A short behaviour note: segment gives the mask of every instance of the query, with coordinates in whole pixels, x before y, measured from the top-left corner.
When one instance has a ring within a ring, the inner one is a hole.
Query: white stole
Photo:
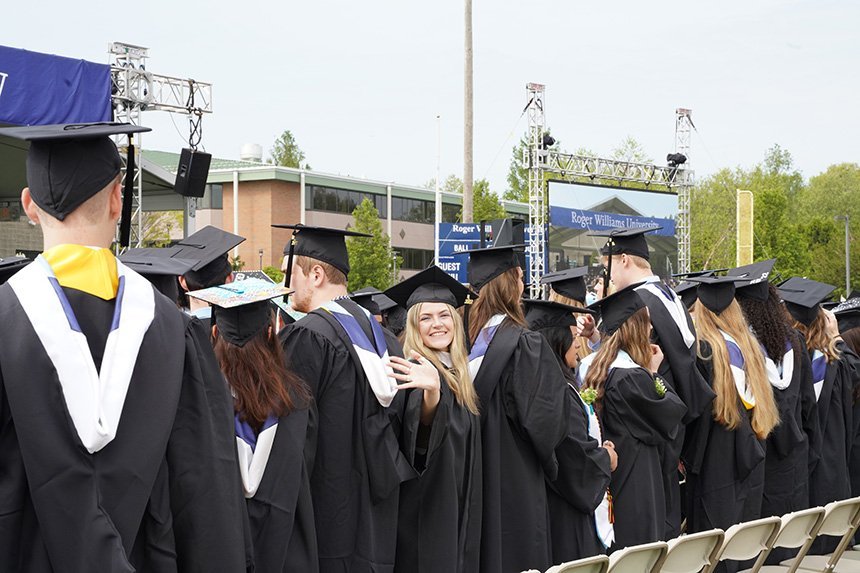
[[[681,332],[685,344],[689,349],[695,341],[695,335],[690,328],[686,318],[686,309],[678,296],[677,296],[669,289],[672,297],[671,299],[655,284],[661,280],[657,277],[654,276],[647,278],[645,283],[635,289],[648,291],[658,298],[667,310]]]
[[[80,440],[90,454],[102,449],[115,438],[124,403],[143,338],[154,318],[155,308],[154,289],[148,281],[116,260],[119,281],[113,323],[106,342],[101,368],[97,371],[84,334],[80,330],[67,299],[47,261],[40,255],[35,262],[22,269],[8,281],[57,373],[67,408]]]

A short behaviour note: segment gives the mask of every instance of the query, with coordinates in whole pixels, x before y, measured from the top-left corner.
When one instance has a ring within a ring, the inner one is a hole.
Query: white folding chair
[[[667,551],[667,544],[661,541],[629,547],[616,551],[609,556],[609,573],[657,573]]]
[[[779,531],[770,549],[761,554],[751,569],[745,570],[739,573],[795,573],[797,566],[771,565],[764,565],[765,561],[773,548],[801,548],[798,555],[802,557],[808,550],[816,536],[825,512],[824,508],[818,507],[786,514],[780,518],[781,524]]]
[[[840,559],[851,542],[860,522],[860,497],[832,502],[825,506],[825,514],[820,525],[817,535],[841,536],[841,539],[835,551],[829,555],[799,555],[793,559],[784,561],[780,564],[788,566],[797,561],[799,571],[824,571],[836,573],[860,573],[860,561],[851,559],[840,562]]]
[[[605,555],[599,555],[560,564],[549,568],[546,573],[607,573],[609,561],[609,558]]]
[[[715,562],[717,552],[721,547],[725,532],[719,529],[683,535],[668,541],[668,549],[667,554],[660,568],[661,573],[698,573]]]
[[[762,552],[769,550],[778,532],[781,522],[779,517],[769,517],[761,519],[734,525],[726,530],[723,543],[713,564],[705,568],[705,573],[710,573],[719,562],[727,560],[742,561],[758,558]]]
[[[860,560],[860,545],[855,545],[850,549],[845,551],[841,559],[847,559]]]

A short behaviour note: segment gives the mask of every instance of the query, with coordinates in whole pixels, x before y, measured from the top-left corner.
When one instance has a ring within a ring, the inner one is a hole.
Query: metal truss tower
[[[186,114],[193,125],[196,120],[198,126],[202,113],[212,113],[212,84],[154,74],[146,70],[149,49],[128,44],[114,42],[109,45],[109,53],[111,57],[111,94],[115,121],[141,125],[141,115],[143,111],[158,110]],[[140,159],[142,134],[136,134],[134,189],[130,246],[139,248],[144,234],[142,202],[143,182]],[[123,144],[124,135],[116,138],[118,147]],[[126,155],[123,151],[123,162]]]
[[[543,143],[545,131],[544,101],[545,89],[544,84],[530,83],[526,86],[529,99],[527,107],[529,144],[523,161],[528,168],[529,177],[528,192],[530,235],[528,246],[530,261],[527,277],[530,298],[541,298],[540,278],[545,274],[545,264],[547,253],[547,216],[546,193],[544,183],[544,168],[547,157],[547,151]]]
[[[609,183],[624,188],[625,183],[640,184],[651,191],[677,192],[679,199],[679,212],[677,226],[679,249],[679,272],[689,272],[689,197],[693,179],[689,163],[678,166],[662,166],[564,153],[547,149],[543,140],[545,132],[544,101],[545,85],[529,83],[527,87],[529,102],[527,106],[528,115],[529,145],[523,155],[523,164],[529,170],[529,216],[531,228],[531,237],[529,243],[530,263],[528,274],[531,298],[539,298],[541,294],[540,279],[545,271],[548,247],[547,236],[548,214],[545,181],[547,175],[553,175],[555,179],[567,181]],[[675,151],[689,157],[690,137],[692,124],[690,110],[677,109]]]
[[[675,178],[678,182],[677,188],[678,194],[678,212],[676,224],[676,231],[678,242],[678,264],[680,273],[690,272],[690,215],[691,193],[693,185],[693,172],[690,168],[690,147],[693,124],[691,119],[692,110],[684,108],[677,108],[675,126],[675,154],[683,154],[686,158],[686,162],[678,167],[678,171]]]

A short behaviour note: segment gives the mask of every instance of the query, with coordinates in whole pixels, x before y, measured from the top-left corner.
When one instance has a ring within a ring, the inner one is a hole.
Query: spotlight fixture
[[[683,164],[687,161],[687,157],[680,153],[671,153],[667,155],[667,162],[669,167],[676,167]]]
[[[556,143],[556,140],[548,133],[544,133],[542,139],[542,147],[545,149],[550,147]]]

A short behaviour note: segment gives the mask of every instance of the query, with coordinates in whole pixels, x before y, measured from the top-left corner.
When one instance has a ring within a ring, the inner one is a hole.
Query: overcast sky
[[[512,147],[525,129],[526,82],[545,83],[547,123],[566,150],[586,147],[604,155],[628,135],[638,140],[653,159],[661,162],[674,146],[674,108],[691,107],[697,131],[692,138],[691,162],[699,178],[725,166],[753,166],[775,142],[788,150],[807,179],[834,163],[860,161],[860,1],[724,0],[707,2],[536,0],[474,0],[475,138],[474,177],[488,177],[493,190],[503,192]],[[237,158],[242,143],[261,143],[266,157],[274,139],[285,129],[291,129],[314,170],[420,185],[436,175],[436,114],[441,115],[441,173],[463,174],[463,1],[364,0],[253,2],[158,0],[128,3],[51,1],[16,2],[14,13],[7,11],[0,41],[3,45],[106,63],[108,42],[118,41],[150,47],[149,71],[213,83],[215,114],[204,118],[204,146],[217,157]],[[187,120],[178,115],[147,111],[143,121],[157,130],[143,140],[145,147],[178,152],[187,136]]]

